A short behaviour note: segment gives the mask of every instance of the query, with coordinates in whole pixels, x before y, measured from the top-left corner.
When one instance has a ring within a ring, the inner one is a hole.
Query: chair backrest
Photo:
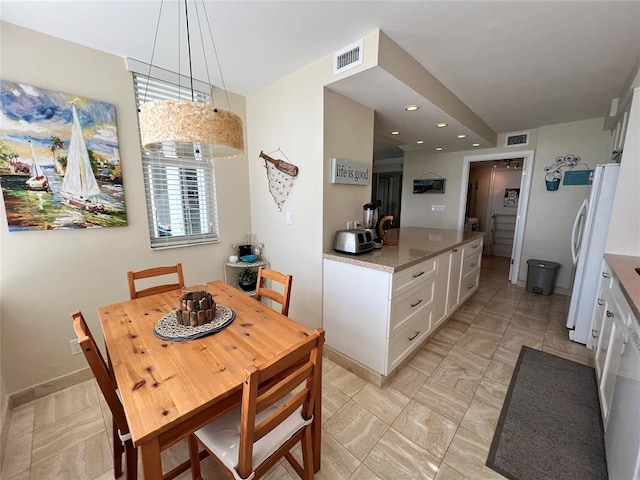
[[[305,421],[312,418],[316,399],[322,379],[321,363],[324,340],[324,329],[318,328],[313,334],[260,368],[252,367],[246,371],[247,377],[243,387],[241,414],[238,472],[245,479],[253,470],[252,460],[254,443],[270,432],[302,406],[301,413]],[[270,407],[274,408],[256,425],[256,416]],[[278,402],[289,395],[285,402]]]
[[[293,275],[285,275],[279,272],[272,270],[268,270],[260,267],[258,271],[256,294],[256,298],[259,302],[264,297],[281,304],[282,305],[281,312],[284,315],[288,315],[290,296]],[[268,279],[283,284],[283,292],[281,293],[273,289],[264,287],[263,284],[263,279]]]
[[[156,267],[135,272],[131,271],[127,272],[130,295],[130,298],[133,299],[177,289],[184,287],[184,277],[181,263],[171,266]],[[139,280],[159,276],[177,274],[178,283],[164,284],[151,287],[140,290],[136,290],[135,285],[135,280]]]
[[[98,349],[94,338],[86,323],[81,311],[77,311],[72,314],[74,324],[74,328],[79,344],[94,375],[101,391],[111,411],[114,420],[122,436],[129,433],[128,426],[122,404],[116,393],[116,386],[111,373],[104,359]]]

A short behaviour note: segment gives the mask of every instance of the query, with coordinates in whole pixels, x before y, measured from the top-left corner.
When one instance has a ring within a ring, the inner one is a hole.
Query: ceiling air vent
[[[363,63],[363,39],[360,40],[334,53],[333,71],[333,75],[337,75],[345,71]]]
[[[525,131],[521,132],[515,132],[506,134],[505,141],[505,147],[516,146],[523,146],[528,144],[529,138],[529,131]]]

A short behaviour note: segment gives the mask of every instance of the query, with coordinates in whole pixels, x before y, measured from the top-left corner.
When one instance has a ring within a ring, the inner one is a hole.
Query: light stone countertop
[[[323,253],[323,258],[382,271],[393,273],[412,266],[477,238],[485,236],[483,232],[479,232],[413,227],[405,227],[389,230],[385,238],[386,241],[398,243],[398,246],[385,245],[380,249],[358,255],[345,254],[332,251]]]
[[[605,254],[605,259],[610,266],[617,280],[620,285],[621,289],[633,312],[636,320],[640,322],[640,276],[635,269],[640,267],[640,257],[612,254]]]

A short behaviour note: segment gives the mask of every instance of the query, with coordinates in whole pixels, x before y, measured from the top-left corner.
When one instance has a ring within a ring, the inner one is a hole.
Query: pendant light
[[[191,34],[189,26],[188,0],[184,0],[184,6],[189,67],[189,75],[191,96],[190,100],[162,100],[142,103],[139,110],[140,132],[142,146],[146,151],[159,152],[173,151],[182,156],[194,157],[206,152],[212,157],[221,158],[235,157],[243,154],[244,150],[243,128],[241,118],[232,112],[213,105],[196,102],[193,87],[193,73],[191,51]],[[208,80],[209,74],[197,3],[195,3],[196,15]],[[202,7],[218,64],[221,79],[224,89],[224,82],[203,0]],[[151,62],[152,65],[164,0],[161,1]],[[212,82],[208,81],[209,90],[212,94]]]

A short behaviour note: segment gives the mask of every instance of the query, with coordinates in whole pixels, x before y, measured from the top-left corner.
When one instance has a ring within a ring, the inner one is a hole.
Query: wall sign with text
[[[370,177],[370,165],[363,162],[350,161],[333,158],[332,161],[332,167],[331,182],[339,184],[369,185]]]

